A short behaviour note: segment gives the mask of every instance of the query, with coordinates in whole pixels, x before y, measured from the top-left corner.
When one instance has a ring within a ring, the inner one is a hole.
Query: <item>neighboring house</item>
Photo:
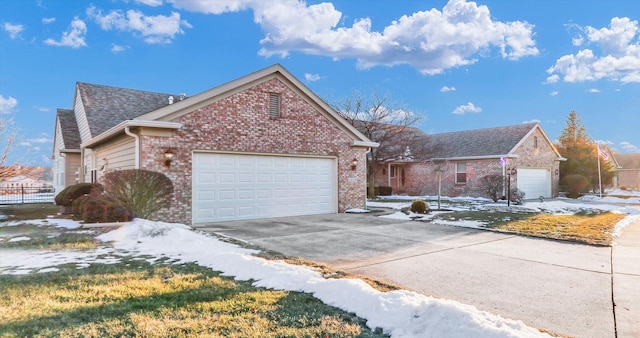
[[[457,196],[488,197],[487,192],[482,183],[482,177],[493,174],[511,177],[511,188],[525,191],[525,200],[542,197],[546,198],[558,196],[559,190],[559,161],[564,160],[537,122],[518,125],[429,135],[425,134],[419,151],[428,153],[404,156],[405,152],[397,159],[380,166],[376,172],[376,186],[391,186],[394,193],[414,195],[437,195],[440,186],[440,194],[446,196]],[[516,169],[515,175],[507,175],[507,169]],[[413,134],[416,129],[410,129]]]
[[[618,171],[617,169],[618,177],[618,187],[623,188],[630,190],[640,190],[640,153],[626,154],[620,154],[616,153],[614,156],[617,161],[618,165]]]
[[[210,222],[296,215],[343,212],[351,208],[364,208],[366,202],[365,183],[366,153],[377,144],[369,140],[343,119],[327,104],[284,68],[277,64],[191,97],[80,83],[76,85],[73,116],[65,110],[58,110],[54,147],[55,171],[58,187],[80,182],[99,181],[108,171],[139,168],[165,173],[172,181],[174,186],[171,207],[160,211],[157,217],[169,221],[196,225]],[[76,127],[64,127],[74,119]]]
[[[613,171],[616,172],[621,168],[618,162],[616,157],[617,155],[612,151],[608,145],[604,144],[598,144],[598,156],[600,157],[600,161],[601,165],[604,163],[608,163]],[[612,179],[611,183],[606,185],[603,182],[603,191],[607,187],[618,188],[619,186],[618,177],[617,173]]]
[[[21,187],[36,188],[51,187],[52,181],[52,168],[43,166],[25,166],[15,165],[13,166],[0,167],[0,188],[14,188]]]

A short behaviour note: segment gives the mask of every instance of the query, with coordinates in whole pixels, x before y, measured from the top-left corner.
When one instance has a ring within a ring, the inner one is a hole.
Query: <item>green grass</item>
[[[38,219],[44,219],[50,215],[56,215],[59,211],[60,207],[50,203],[42,203],[38,204],[24,204],[6,205],[0,206],[0,213],[8,217],[8,218],[1,221],[27,220]]]

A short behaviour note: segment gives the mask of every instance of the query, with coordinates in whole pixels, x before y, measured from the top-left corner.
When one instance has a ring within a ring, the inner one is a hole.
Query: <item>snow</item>
[[[8,242],[12,242],[27,241],[31,239],[30,237],[26,236],[20,236],[18,237],[14,237],[8,240]]]
[[[120,256],[152,256],[151,262],[165,257],[175,264],[193,262],[239,280],[252,280],[255,286],[273,289],[298,291],[311,293],[325,303],[353,313],[367,320],[367,325],[372,328],[380,327],[393,337],[441,337],[548,337],[548,335],[519,321],[504,318],[455,301],[439,299],[404,290],[385,292],[378,291],[360,279],[327,279],[312,268],[254,256],[257,251],[224,242],[211,235],[193,230],[186,225],[157,222],[137,219],[130,223],[97,237],[101,241],[112,243],[113,248],[103,246],[90,251],[3,250],[0,270],[2,274],[20,274],[52,272],[57,271],[57,266],[65,264],[75,264],[77,268],[83,268],[92,264],[111,264],[120,261]]]

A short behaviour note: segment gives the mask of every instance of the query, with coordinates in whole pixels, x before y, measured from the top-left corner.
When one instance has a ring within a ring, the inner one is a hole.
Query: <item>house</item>
[[[351,208],[364,208],[366,201],[366,153],[376,145],[343,119],[327,104],[282,66],[276,64],[191,97],[181,94],[157,93],[77,82],[73,110],[58,110],[54,148],[56,182],[58,189],[76,182],[99,182],[108,171],[130,169],[144,169],[164,173],[173,181],[174,191],[170,208],[160,211],[156,217],[167,221],[198,225],[211,222],[297,215],[343,212]]]
[[[626,154],[622,154],[616,153],[614,156],[618,164],[617,176],[617,181],[618,187],[630,190],[640,190],[640,153]]]
[[[51,187],[52,179],[52,168],[43,166],[28,166],[14,165],[12,166],[8,166],[0,167],[0,188],[17,188],[21,187],[28,188],[44,188]]]
[[[614,153],[608,145],[604,144],[597,144],[597,154],[599,157],[599,161],[601,166],[601,170],[605,171],[604,170],[605,167],[608,166],[607,170],[608,169],[612,170],[616,175],[612,177],[611,181],[605,184],[603,181],[603,191],[607,187],[617,188],[619,187],[617,171],[621,168]]]
[[[488,197],[487,190],[483,185],[483,177],[487,175],[501,175],[505,180],[509,179],[512,191],[517,188],[525,193],[525,198],[548,198],[558,196],[559,190],[559,161],[564,160],[538,123],[528,123],[510,126],[427,135],[423,133],[419,146],[421,154],[403,155],[376,168],[375,180],[376,186],[391,186],[394,193],[414,195],[436,195],[457,196]],[[413,128],[409,131],[415,134],[417,129]]]

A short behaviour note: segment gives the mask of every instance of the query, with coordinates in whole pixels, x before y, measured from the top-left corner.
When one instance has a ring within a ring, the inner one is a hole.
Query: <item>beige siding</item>
[[[102,177],[107,172],[117,170],[135,169],[135,142],[133,138],[127,135],[123,135],[106,144],[100,146],[95,149],[96,168],[98,169],[98,178]]]
[[[81,143],[86,142],[92,138],[89,127],[88,121],[85,113],[84,106],[82,102],[79,89],[76,92],[76,101],[74,105],[74,111],[78,126],[79,131],[81,138]]]
[[[60,154],[60,150],[64,149],[64,145],[62,135],[60,123],[56,117],[55,136],[53,148],[53,182],[55,191],[58,192],[62,190],[66,186],[65,181],[65,158]]]
[[[78,183],[81,163],[80,154],[78,153],[67,153],[66,156],[66,165],[65,186],[72,185]]]

